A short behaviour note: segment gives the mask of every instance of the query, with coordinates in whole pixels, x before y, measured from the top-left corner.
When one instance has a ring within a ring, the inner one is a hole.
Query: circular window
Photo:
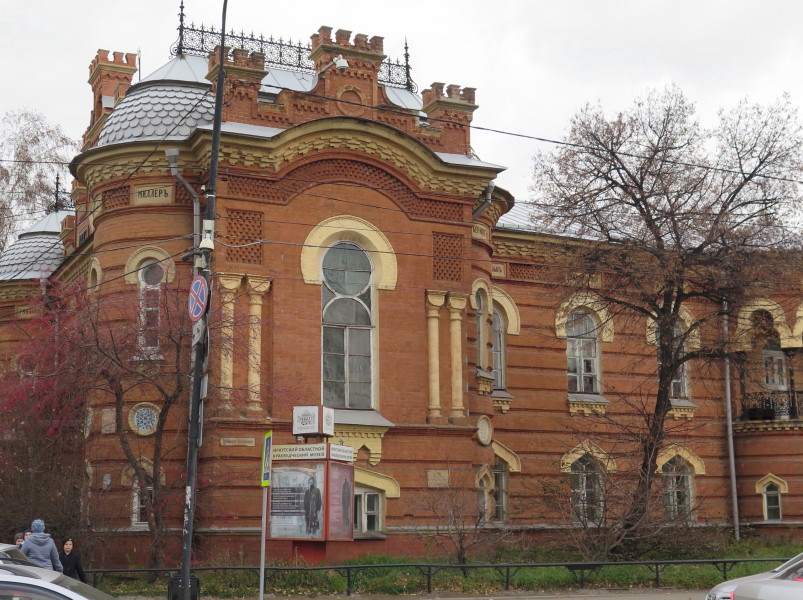
[[[366,252],[354,244],[346,243],[338,243],[328,250],[322,262],[324,281],[335,293],[347,296],[354,296],[359,294],[370,284],[371,272],[371,264]]]
[[[156,405],[148,403],[140,403],[131,409],[129,413],[129,424],[132,430],[141,435],[149,435],[155,432],[158,424],[159,410]]]
[[[493,427],[490,418],[485,415],[481,415],[477,421],[477,434],[479,442],[483,445],[487,445],[491,443],[493,438]]]
[[[155,286],[161,282],[164,276],[164,270],[160,264],[155,262],[152,262],[142,268],[141,273],[142,281],[147,285]]]

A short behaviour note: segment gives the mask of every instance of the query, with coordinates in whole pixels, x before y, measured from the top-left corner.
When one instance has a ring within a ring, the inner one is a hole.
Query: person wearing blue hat
[[[44,520],[36,519],[31,524],[31,534],[23,543],[20,549],[34,565],[44,568],[50,569],[61,572],[63,571],[63,567],[59,559],[59,553],[55,544],[50,535],[44,532],[45,528]]]

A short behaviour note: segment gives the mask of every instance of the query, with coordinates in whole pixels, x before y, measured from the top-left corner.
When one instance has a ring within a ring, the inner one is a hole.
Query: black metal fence
[[[723,559],[658,560],[623,562],[605,562],[525,563],[473,564],[462,565],[452,564],[384,564],[317,566],[265,566],[266,583],[274,575],[280,573],[325,571],[339,575],[345,580],[347,596],[353,594],[356,580],[360,573],[381,569],[415,571],[422,576],[422,592],[433,593],[433,578],[439,573],[450,570],[457,571],[466,574],[474,570],[484,569],[496,572],[499,577],[499,589],[510,590],[515,575],[525,569],[565,568],[572,574],[580,587],[585,587],[590,575],[601,568],[611,566],[622,566],[643,567],[651,573],[653,586],[661,587],[662,583],[661,576],[667,567],[687,565],[713,565],[722,576],[723,581],[729,579],[729,574],[736,565],[747,563],[780,563],[789,559],[781,558],[729,558]],[[129,576],[133,574],[173,576],[179,572],[177,568],[163,569],[87,569],[92,585],[97,585],[102,577],[107,574],[123,574]],[[193,573],[229,571],[241,571],[255,573],[258,582],[259,566],[218,566],[214,567],[193,567]]]

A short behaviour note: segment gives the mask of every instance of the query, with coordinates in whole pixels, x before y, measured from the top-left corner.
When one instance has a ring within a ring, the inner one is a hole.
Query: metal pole
[[[265,565],[265,551],[266,541],[265,543],[267,524],[268,490],[268,486],[262,486],[263,494],[262,518],[261,533],[261,546],[260,563],[259,600],[264,600],[264,587]]]
[[[207,344],[207,316],[201,319],[201,335],[197,336],[193,347],[192,382],[188,429],[188,446],[181,572],[182,594],[183,600],[191,600],[191,567],[194,514],[197,480],[198,444],[201,432],[200,414],[201,394],[201,381],[205,359],[209,350]],[[225,79],[225,39],[227,0],[223,0],[221,42],[220,42],[212,142],[209,178],[206,197],[207,203],[203,228],[203,235],[199,247],[203,254],[203,266],[202,273],[209,285],[211,253],[214,249],[215,202],[222,116],[223,90]]]
[[[730,474],[730,482],[732,505],[734,536],[736,540],[740,540],[740,532],[736,472],[733,433],[732,406],[730,368],[730,358],[726,355],[724,361],[725,394],[726,406],[726,419],[728,450],[728,458]],[[723,300],[723,332],[726,345],[729,340],[729,329],[728,304],[726,300]]]

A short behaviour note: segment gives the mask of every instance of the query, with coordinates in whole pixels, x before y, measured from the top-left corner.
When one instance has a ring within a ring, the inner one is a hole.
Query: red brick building
[[[387,63],[381,38],[322,27],[313,37],[308,58],[301,49],[234,38],[226,66],[213,277],[210,391],[204,406],[197,529],[199,553],[213,558],[245,550],[250,563],[258,547],[261,501],[259,477],[262,434],[271,428],[278,444],[292,444],[292,406],[322,404],[335,408],[335,441],[355,448],[354,542],[329,542],[325,552],[329,562],[363,554],[426,552],[426,544],[409,545],[439,519],[431,510],[432,495],[449,488],[476,490],[489,528],[512,525],[534,535],[557,535],[572,524],[571,513],[602,511],[602,480],[626,468],[628,447],[616,441],[603,417],[627,416],[631,402],[649,394],[656,345],[648,321],[617,320],[592,293],[573,293],[559,255],[567,240],[516,223],[513,196],[493,184],[502,167],[472,155],[469,124],[477,107],[474,88],[436,83],[417,94],[405,63]],[[140,314],[142,360],[161,361],[157,297],[167,285],[187,291],[193,264],[180,258],[193,245],[193,193],[203,198],[210,156],[217,57],[196,56],[187,41],[175,59],[134,85],[135,55],[100,51],[89,67],[94,106],[82,153],[73,160],[75,212],[58,229],[52,219],[24,236],[0,258],[0,303],[15,314],[0,329],[5,351],[12,354],[21,307],[37,305],[41,278],[84,282],[98,297],[126,294]],[[803,345],[803,297],[797,284],[754,297],[733,313],[732,338],[763,365],[763,386],[731,369],[736,475],[740,520],[759,529],[793,530],[803,519],[800,421],[794,405],[795,350]],[[677,377],[667,442],[658,459],[658,469],[667,475],[666,512],[675,516],[688,511],[696,524],[732,525],[724,361],[692,364]],[[115,530],[120,549],[147,545],[147,525],[136,475],[121,452],[114,403],[100,395],[92,398],[88,415],[87,487],[95,525]],[[167,530],[180,537],[187,394],[170,416],[162,479],[173,495],[166,513]],[[122,427],[148,470],[151,438],[161,407],[157,398],[132,394],[124,401]],[[23,244],[32,244],[34,259],[60,234],[64,257],[37,272],[21,269]],[[769,318],[771,334],[759,340],[744,326],[759,314]],[[544,481],[566,491],[561,506],[544,502]],[[272,542],[268,555],[289,558],[290,542]],[[275,52],[300,55],[297,70]],[[345,71],[329,65],[339,56],[349,64]]]

